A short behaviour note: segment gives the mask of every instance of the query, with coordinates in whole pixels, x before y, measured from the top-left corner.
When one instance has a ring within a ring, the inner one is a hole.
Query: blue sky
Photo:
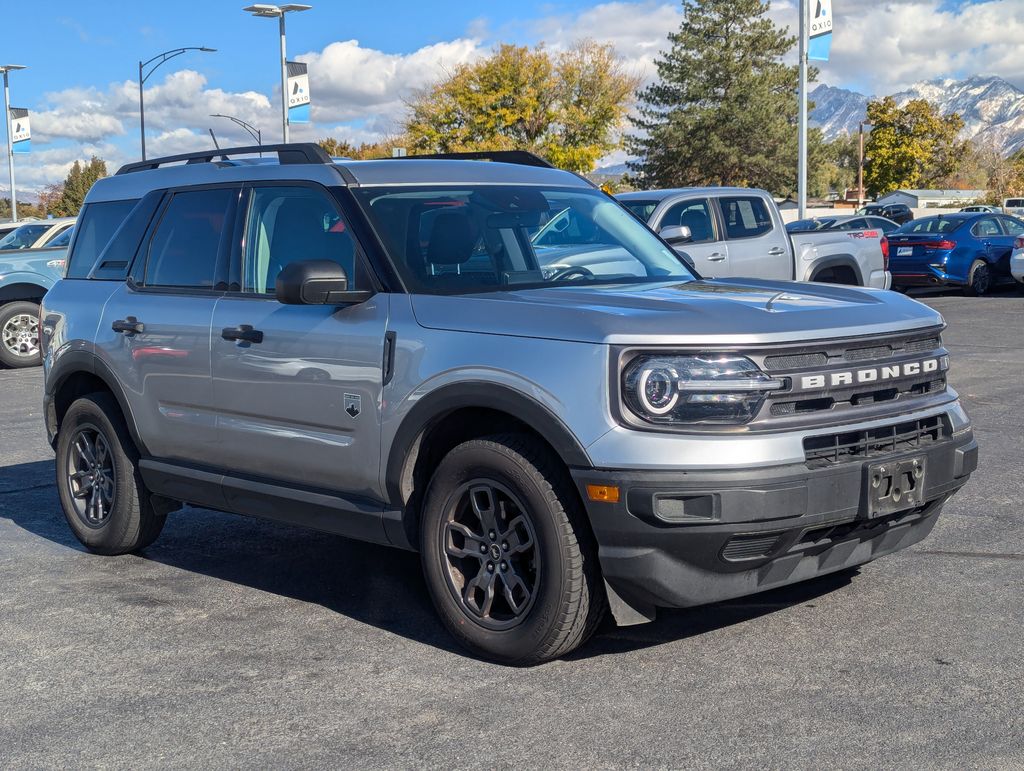
[[[213,125],[224,142],[243,141],[227,122],[208,118],[213,111],[234,114],[261,126],[270,141],[277,132],[277,21],[253,18],[241,10],[244,0],[180,0],[173,4],[111,0],[101,2],[6,2],[3,60],[30,66],[11,76],[12,103],[32,109],[34,153],[17,158],[21,187],[28,192],[62,178],[73,159],[97,153],[115,166],[138,154],[136,63],[169,48],[196,45],[216,47],[216,54],[189,53],[163,65],[146,84],[147,138],[151,152],[180,152],[209,146],[207,127]],[[313,10],[288,15],[288,56],[309,62],[314,125],[293,129],[293,139],[313,139],[331,134],[357,141],[374,139],[397,130],[408,95],[457,65],[483,55],[498,42],[545,43],[557,51],[583,36],[613,43],[628,65],[649,80],[654,74],[653,60],[683,16],[677,0],[574,0],[465,3],[310,0]],[[876,94],[891,92],[921,79],[982,73],[1000,75],[1024,87],[1024,0],[888,0],[834,0],[837,27],[832,62],[822,68],[821,81]],[[796,24],[796,0],[774,0],[770,14],[780,25]]]

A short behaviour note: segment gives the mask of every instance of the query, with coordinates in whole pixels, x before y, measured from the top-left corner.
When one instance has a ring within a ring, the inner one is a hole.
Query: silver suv
[[[522,665],[563,655],[588,639],[607,608],[620,625],[651,620],[657,608],[691,606],[757,592],[856,566],[920,541],[932,530],[941,507],[977,467],[977,448],[968,419],[946,381],[948,362],[939,314],[895,292],[785,282],[699,279],[653,231],[589,182],[523,154],[335,162],[312,144],[262,148],[277,160],[249,158],[255,147],[132,163],[92,187],[73,239],[66,277],[47,293],[42,311],[46,425],[55,450],[59,494],[68,524],[89,550],[112,555],[145,549],[182,502],[272,519],[420,552],[427,586],[443,622],[460,642],[486,657]]]

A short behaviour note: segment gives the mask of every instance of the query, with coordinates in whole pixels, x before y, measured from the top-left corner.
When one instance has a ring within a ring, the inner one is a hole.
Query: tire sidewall
[[[12,316],[24,313],[30,313],[38,317],[39,308],[38,304],[31,301],[15,301],[0,306],[0,331]],[[26,357],[16,356],[8,351],[0,341],[0,364],[10,368],[24,368],[38,366],[41,362],[41,353],[32,357]]]
[[[513,661],[530,656],[549,639],[563,602],[566,557],[562,534],[557,522],[560,504],[549,499],[541,482],[541,473],[530,466],[523,466],[497,445],[476,445],[471,451],[458,447],[440,463],[426,493],[420,532],[420,544],[425,576],[436,608],[448,627],[466,644],[487,656],[507,661]],[[518,495],[528,510],[537,540],[537,554],[540,559],[539,579],[533,604],[525,619],[511,629],[496,631],[481,626],[462,610],[447,582],[441,535],[444,517],[453,496],[463,484],[477,478],[489,479],[506,486]]]
[[[99,403],[84,397],[72,404],[61,424],[56,451],[56,479],[60,501],[68,524],[79,541],[89,549],[103,553],[115,553],[121,551],[121,546],[139,527],[139,506],[134,459],[125,452],[121,435]],[[68,478],[68,461],[71,442],[81,427],[92,427],[102,433],[110,449],[115,482],[114,500],[109,518],[101,527],[89,527],[76,514]]]
[[[982,260],[976,260],[972,265],[968,278],[968,283],[965,288],[971,296],[981,296],[985,294],[990,290],[992,285],[991,276],[991,271],[987,263]],[[975,285],[976,278],[980,271],[985,273],[988,279],[984,287],[979,291]]]

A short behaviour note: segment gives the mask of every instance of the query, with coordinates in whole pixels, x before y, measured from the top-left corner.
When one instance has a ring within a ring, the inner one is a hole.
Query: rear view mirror
[[[662,239],[673,245],[685,243],[689,242],[692,237],[691,229],[687,226],[679,225],[663,227],[659,233]]]
[[[352,290],[348,289],[348,278],[346,272],[338,263],[328,260],[307,260],[288,264],[280,271],[275,284],[276,299],[283,304],[304,305],[342,305],[362,302],[372,296],[372,292]]]

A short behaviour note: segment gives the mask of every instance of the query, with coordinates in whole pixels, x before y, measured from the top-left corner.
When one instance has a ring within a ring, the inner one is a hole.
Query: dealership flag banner
[[[288,110],[288,123],[310,123],[310,97],[307,67],[305,63],[288,61],[287,66]]]
[[[29,109],[10,107],[10,117],[11,123],[9,128],[11,136],[12,150],[15,153],[29,153],[31,148],[31,137],[29,115]]]
[[[808,58],[814,60],[828,61],[833,29],[833,23],[832,4],[831,0],[814,0],[814,10],[810,21],[809,36]]]

